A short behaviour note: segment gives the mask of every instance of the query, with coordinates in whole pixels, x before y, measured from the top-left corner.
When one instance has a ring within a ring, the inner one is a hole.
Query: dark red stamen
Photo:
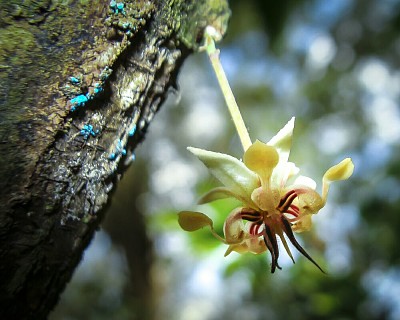
[[[291,190],[281,199],[277,209],[282,213],[288,212],[287,211],[292,204],[293,200],[297,197],[297,193],[293,190]]]
[[[249,233],[252,235],[256,235],[258,232],[260,225],[261,224],[253,223],[250,227]]]
[[[289,190],[291,191],[287,192],[283,198],[282,197],[278,206],[279,207],[283,205],[286,201],[288,197],[289,197],[295,193],[295,190]]]
[[[279,253],[278,243],[277,242],[276,235],[267,224],[264,224],[265,230],[264,241],[271,254],[272,263],[271,264],[271,273],[274,273],[276,268],[281,269],[282,269],[278,263]]]
[[[284,230],[288,238],[296,249],[302,254],[316,266],[321,272],[325,273],[323,270],[313,259],[297,241],[293,233],[290,222],[283,216],[281,216],[281,220],[284,228]]]
[[[293,210],[289,209],[284,213],[286,213],[290,214],[296,217],[298,217],[299,213]]]
[[[240,214],[242,219],[245,220],[253,222],[257,222],[262,220],[262,215],[257,211],[253,209],[249,208],[243,208]]]
[[[258,237],[262,235],[262,231],[261,233],[259,232],[260,228],[262,225],[262,223],[260,222],[255,223],[251,224],[250,229],[249,231],[250,235]]]

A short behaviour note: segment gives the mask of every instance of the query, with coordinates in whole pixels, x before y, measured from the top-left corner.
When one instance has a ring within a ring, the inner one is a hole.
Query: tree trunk
[[[67,1],[35,0],[13,0],[0,2],[0,260],[0,319],[44,319],[54,306],[100,222],[109,195],[127,164],[131,161],[135,147],[144,137],[148,125],[166,97],[168,89],[175,86],[177,73],[185,58],[199,46],[205,25],[214,24],[224,32],[229,12],[226,0],[161,0],[145,1],[71,0]]]

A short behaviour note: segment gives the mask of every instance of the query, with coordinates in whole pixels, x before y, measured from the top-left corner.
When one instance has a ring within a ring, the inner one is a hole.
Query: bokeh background
[[[184,320],[245,319],[400,319],[400,114],[399,107],[400,85],[400,0],[325,0],[303,1],[231,0],[232,15],[227,36],[220,44],[222,61],[252,138],[267,141],[293,116],[297,116],[291,158],[305,174],[319,182],[325,170],[345,157],[352,156],[356,168],[353,178],[332,185],[327,206],[316,215],[312,232],[298,235],[299,241],[329,274],[323,274],[294,250],[296,265],[292,263],[283,251],[280,260],[283,270],[270,275],[270,257],[266,254],[257,256],[232,254],[224,259],[225,247],[212,237],[206,229],[188,234],[179,228],[176,214],[181,210],[202,210],[214,219],[217,230],[221,230],[224,218],[236,204],[228,199],[199,207],[194,204],[201,194],[218,184],[198,160],[185,150],[189,145],[230,154],[240,158],[242,151],[213,73],[205,54],[195,54],[186,62],[180,75],[180,91],[172,94],[152,124],[144,144],[137,149],[136,160],[122,178],[104,222],[50,319],[180,319]]]

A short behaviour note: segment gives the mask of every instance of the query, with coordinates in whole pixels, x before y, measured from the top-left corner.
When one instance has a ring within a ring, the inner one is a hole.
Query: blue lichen
[[[82,129],[81,128],[80,134],[84,136],[85,141],[86,140],[91,136],[95,137],[99,132],[99,130],[94,130],[93,126],[89,124],[85,124]]]
[[[108,159],[110,160],[114,160],[116,159],[118,155],[126,155],[127,152],[123,145],[121,140],[118,140],[117,146],[115,151],[109,155]]]
[[[121,13],[121,14],[125,15],[125,8],[124,10],[125,4],[122,2],[118,2],[118,4],[115,0],[111,0],[109,6],[113,12],[113,13],[117,14]]]
[[[79,84],[80,80],[77,78],[73,76],[72,75],[69,79],[69,81],[73,84]]]
[[[97,94],[103,91],[102,85],[100,83],[96,83],[94,89],[94,94]]]
[[[88,95],[81,94],[77,96],[69,101],[71,103],[72,107],[71,106],[71,111],[75,111],[77,107],[83,107],[89,99],[91,97]]]
[[[135,134],[136,130],[136,125],[134,125],[131,129],[128,134],[129,136],[133,136]]]

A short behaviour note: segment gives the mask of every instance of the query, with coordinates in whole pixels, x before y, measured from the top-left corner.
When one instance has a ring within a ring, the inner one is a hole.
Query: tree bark
[[[127,164],[131,161],[135,147],[144,138],[148,125],[166,97],[169,89],[174,87],[178,71],[185,58],[199,47],[205,25],[213,24],[225,31],[229,10],[226,0],[167,0],[111,2],[107,0],[66,1],[46,0],[13,0],[0,3],[0,274],[0,307],[2,319],[44,319],[54,306],[100,222],[110,194]]]

